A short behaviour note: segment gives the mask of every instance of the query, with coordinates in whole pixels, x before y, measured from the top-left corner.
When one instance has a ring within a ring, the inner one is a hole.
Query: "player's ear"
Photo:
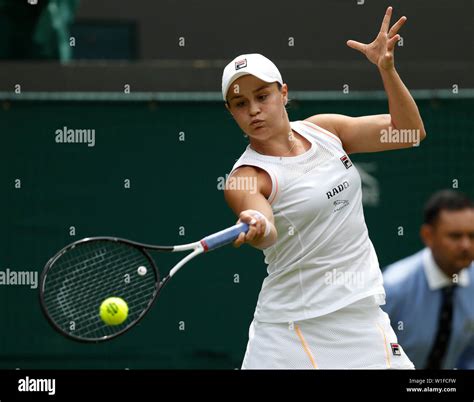
[[[428,224],[423,224],[420,229],[420,236],[423,242],[427,247],[431,247],[432,243],[433,233],[433,226]]]
[[[281,89],[281,93],[284,105],[286,106],[288,102],[288,87],[286,83],[282,85]]]

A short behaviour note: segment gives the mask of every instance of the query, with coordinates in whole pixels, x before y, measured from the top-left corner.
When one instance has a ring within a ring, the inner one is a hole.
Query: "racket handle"
[[[240,223],[228,228],[208,236],[202,239],[201,242],[205,252],[211,251],[234,241],[242,232],[246,233],[249,228],[248,224],[242,222]]]

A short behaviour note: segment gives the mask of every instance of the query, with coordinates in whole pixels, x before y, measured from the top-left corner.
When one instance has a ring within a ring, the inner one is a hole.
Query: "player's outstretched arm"
[[[349,153],[362,152],[373,152],[417,146],[426,136],[423,122],[416,103],[395,69],[394,56],[395,45],[400,38],[398,31],[408,19],[403,15],[390,29],[390,21],[392,14],[392,7],[388,7],[382,22],[380,30],[375,40],[368,44],[350,40],[346,41],[348,46],[363,53],[369,61],[377,66],[382,78],[385,90],[387,94],[389,106],[389,115],[364,116],[357,118],[340,118],[333,123],[334,129],[338,131],[338,135]]]
[[[407,19],[404,15],[389,29],[392,12],[392,7],[388,7],[379,32],[375,40],[368,44],[363,43],[352,40],[347,41],[348,46],[363,53],[369,61],[377,66],[382,78],[385,90],[387,94],[389,106],[389,114],[383,114],[357,117],[353,117],[336,114],[323,114],[311,116],[307,120],[328,130],[337,135],[340,139],[344,149],[348,154],[353,153],[377,152],[418,146],[426,136],[424,125],[417,106],[413,98],[396,71],[394,61],[394,51],[396,42],[400,39],[398,32]]]

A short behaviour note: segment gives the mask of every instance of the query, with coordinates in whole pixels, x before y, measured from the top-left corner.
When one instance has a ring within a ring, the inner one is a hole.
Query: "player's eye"
[[[268,97],[268,94],[262,94],[258,96],[259,99],[263,101]]]

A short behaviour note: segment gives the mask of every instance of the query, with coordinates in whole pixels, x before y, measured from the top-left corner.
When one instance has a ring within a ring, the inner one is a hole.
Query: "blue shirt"
[[[398,341],[417,369],[425,368],[428,356],[435,339],[442,300],[442,288],[451,285],[453,280],[446,276],[437,265],[428,247],[417,253],[386,267],[383,274],[386,293],[386,304],[380,307],[389,315],[392,326],[398,337]],[[458,273],[457,280],[458,287],[454,292],[453,307],[452,331],[449,343],[442,366],[445,369],[474,369],[474,263]]]

